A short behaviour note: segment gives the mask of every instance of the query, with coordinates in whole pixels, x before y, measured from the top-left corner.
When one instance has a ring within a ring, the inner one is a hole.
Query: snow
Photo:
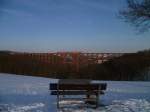
[[[4,112],[24,112],[35,111],[36,109],[36,112],[44,112],[42,111],[41,111],[38,109],[44,107],[44,104],[42,103],[35,103],[33,104],[29,104],[24,106],[20,105],[19,106],[13,105],[8,105],[6,104],[0,105],[1,108],[0,109]]]
[[[100,99],[100,104],[98,108],[97,109],[91,108],[92,107],[86,105],[83,101],[77,101],[69,100],[61,101],[60,104],[62,108],[58,110],[57,111],[56,100],[56,96],[54,96],[50,95],[49,87],[49,83],[59,81],[56,79],[52,79],[36,77],[23,76],[8,74],[0,73],[0,112],[100,112],[98,111],[105,112],[150,112],[150,82],[144,82],[116,81],[99,81],[102,82],[106,82],[108,85],[107,91],[106,91],[105,95],[101,96]],[[100,82],[98,81],[93,81],[93,83]]]
[[[144,100],[140,99],[129,99],[127,100],[114,100],[111,105],[106,106],[104,107],[100,107],[96,109],[89,108],[85,108],[85,106],[82,107],[76,104],[75,106],[70,108],[70,107],[63,108],[60,112],[65,112],[63,111],[68,112],[100,112],[98,111],[105,112],[150,112],[150,103],[147,101],[143,99]],[[64,101],[61,103],[66,104],[70,104],[70,102],[66,101],[66,102]],[[81,106],[81,102],[77,102],[80,104]]]

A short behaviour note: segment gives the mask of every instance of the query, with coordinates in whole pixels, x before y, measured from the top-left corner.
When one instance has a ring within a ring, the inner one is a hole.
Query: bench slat
[[[94,95],[95,95],[99,92],[97,91],[89,91],[91,92],[87,91],[51,91],[51,95],[59,95],[57,94],[62,95],[89,95],[87,94]],[[104,91],[100,91],[99,94],[104,94]]]
[[[63,85],[59,85],[59,90],[97,90],[99,87],[99,85],[82,85],[78,84],[80,85],[66,84],[61,84]]]
[[[56,89],[63,90],[98,90],[100,85],[100,89],[102,90],[106,90],[106,85],[107,87],[106,83],[94,84],[59,84],[59,88],[58,89],[58,84],[54,83],[51,83],[50,86],[50,88],[48,89],[53,90],[58,90]]]

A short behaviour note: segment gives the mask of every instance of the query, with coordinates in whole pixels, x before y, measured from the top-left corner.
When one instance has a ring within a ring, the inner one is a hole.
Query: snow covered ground
[[[124,82],[116,81],[100,81],[103,82],[107,82],[108,86],[106,93],[102,96],[100,98],[100,104],[99,108],[95,109],[88,107],[86,107],[84,103],[81,101],[76,102],[70,101],[63,101],[62,100],[61,105],[68,105],[63,108],[59,110],[57,110],[56,105],[56,97],[50,95],[50,91],[48,90],[50,81],[51,82],[56,82],[59,80],[53,79],[35,77],[23,76],[7,74],[0,73],[0,112],[101,112],[150,112],[150,82],[136,82],[122,81]]]

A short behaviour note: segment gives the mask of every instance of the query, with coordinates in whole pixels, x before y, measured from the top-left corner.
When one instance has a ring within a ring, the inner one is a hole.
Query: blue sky
[[[118,11],[126,6],[125,0],[0,0],[0,50],[11,50],[20,51],[39,52],[62,51],[67,51],[100,52],[136,52],[136,51],[150,48],[150,31],[143,34],[137,34],[136,30],[131,26],[118,18]]]

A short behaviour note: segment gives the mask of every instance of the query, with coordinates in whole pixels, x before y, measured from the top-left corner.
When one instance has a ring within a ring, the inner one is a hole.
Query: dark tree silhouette
[[[120,17],[126,21],[124,22],[127,22],[135,26],[140,32],[144,32],[149,30],[150,28],[150,0],[127,0],[127,8],[124,10],[122,10],[118,13],[122,16]]]

